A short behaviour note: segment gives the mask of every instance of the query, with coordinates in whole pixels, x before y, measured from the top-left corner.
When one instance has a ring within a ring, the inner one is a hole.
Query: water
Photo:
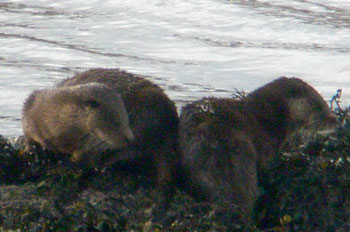
[[[8,1],[0,0],[0,134],[8,136],[17,136],[22,133],[20,119],[22,104],[29,93],[35,89],[48,87],[78,72],[94,67],[119,67],[132,72],[151,76],[153,81],[162,86],[170,97],[175,100],[179,108],[187,102],[205,96],[231,96],[233,89],[250,91],[280,76],[297,76],[311,83],[328,100],[339,88],[343,88],[343,104],[347,105],[350,101],[350,2],[338,0],[169,0],[140,0],[136,1],[114,0],[63,0],[59,1],[43,0],[18,0]]]

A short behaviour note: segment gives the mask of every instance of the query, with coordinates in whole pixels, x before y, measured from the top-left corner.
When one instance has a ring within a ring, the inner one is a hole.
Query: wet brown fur
[[[305,128],[309,130],[326,129],[331,129],[338,125],[336,118],[330,111],[326,103],[316,90],[300,79],[282,77],[256,90],[241,100],[210,98],[205,98],[185,106],[182,110],[180,118],[180,130],[179,134],[180,140],[182,175],[183,185],[189,194],[200,200],[212,202],[227,202],[241,208],[250,220],[258,192],[258,180],[268,168],[271,161],[291,135],[301,128]]]
[[[72,161],[83,164],[94,165],[101,160],[100,154],[105,151],[111,149],[121,149],[125,147],[134,140],[129,124],[126,110],[120,96],[105,85],[94,83],[71,87],[63,87],[48,89],[34,91],[28,98],[23,106],[22,120],[26,149],[30,150],[37,144],[53,152],[68,153],[72,154]]]
[[[176,172],[176,166],[178,163],[178,146],[177,142],[178,130],[178,117],[175,105],[166,95],[160,87],[147,80],[142,76],[133,74],[117,69],[92,69],[85,72],[78,74],[73,77],[62,82],[60,86],[72,86],[80,84],[95,82],[104,84],[120,94],[124,102],[129,118],[130,125],[132,129],[135,139],[134,143],[125,150],[115,155],[115,161],[137,161],[142,165],[154,170],[160,190],[163,194],[162,199],[165,208],[172,197]]]

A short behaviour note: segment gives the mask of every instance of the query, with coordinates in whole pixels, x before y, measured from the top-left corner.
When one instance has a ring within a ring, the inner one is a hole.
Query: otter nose
[[[329,128],[334,128],[332,129],[338,128],[342,128],[344,123],[340,120],[339,119],[334,113],[331,112],[325,115],[323,120],[323,124]]]
[[[341,122],[335,114],[331,113],[327,115],[326,118],[327,123],[328,123],[335,126],[339,126],[341,123]]]
[[[333,113],[331,113],[327,115],[326,118],[327,118],[329,122],[338,123],[338,117]]]

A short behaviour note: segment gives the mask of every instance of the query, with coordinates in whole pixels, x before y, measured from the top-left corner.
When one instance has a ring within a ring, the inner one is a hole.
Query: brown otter
[[[183,176],[183,184],[188,193],[198,199],[213,202],[225,202],[240,207],[245,213],[249,221],[258,193],[258,178],[268,168],[272,158],[276,155],[283,144],[293,133],[301,128],[312,130],[332,129],[338,125],[335,115],[331,113],[326,103],[316,90],[300,79],[282,77],[256,90],[241,100],[210,98],[201,99],[184,107],[180,117],[180,133],[181,165]]]
[[[121,95],[128,114],[129,120],[135,139],[134,143],[125,150],[116,154],[116,161],[121,160],[133,162],[137,162],[142,166],[154,171],[161,193],[162,191],[160,202],[164,205],[160,207],[166,209],[169,202],[173,194],[176,166],[178,162],[178,145],[177,141],[178,131],[178,117],[175,105],[166,95],[160,87],[147,80],[142,76],[133,74],[117,69],[92,69],[79,74],[73,77],[63,81],[59,86],[71,86],[94,82],[103,83]],[[158,216],[162,216],[160,211]]]
[[[25,103],[23,109],[22,121],[26,147],[27,150],[31,150],[34,144],[38,144],[47,149],[56,152],[72,154],[72,161],[79,163],[83,163],[94,164],[98,162],[99,154],[109,149],[118,149],[123,148],[133,141],[134,137],[129,125],[128,116],[122,100],[120,96],[105,85],[97,83],[91,83],[68,87],[63,87],[48,89],[34,91],[28,98]]]

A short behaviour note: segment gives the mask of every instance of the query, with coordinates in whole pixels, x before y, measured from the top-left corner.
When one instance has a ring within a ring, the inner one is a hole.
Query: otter
[[[213,202],[226,202],[243,211],[247,220],[251,220],[254,207],[258,194],[258,181],[268,169],[271,162],[283,145],[294,133],[302,128],[309,131],[326,130],[334,129],[338,124],[336,117],[329,109],[328,105],[316,90],[301,79],[282,77],[256,90],[239,100],[224,98],[204,98],[184,106],[180,118],[179,140],[181,153],[182,185],[188,193],[198,200]]]
[[[126,149],[117,153],[113,162],[116,163],[124,161],[128,164],[137,163],[141,166],[150,170],[152,175],[155,179],[161,193],[158,205],[160,210],[155,213],[158,218],[163,216],[173,195],[174,189],[174,183],[176,179],[176,169],[179,162],[178,141],[178,116],[176,107],[173,101],[169,99],[160,87],[148,80],[143,76],[134,74],[118,69],[103,69],[93,69],[83,72],[63,81],[59,86],[65,87],[78,85],[95,82],[103,84],[120,94],[128,114],[129,122],[135,138],[133,143]]]
[[[120,96],[106,85],[95,83],[84,84],[68,87],[61,87],[34,91],[27,99],[24,104],[22,115],[22,121],[26,151],[33,150],[33,145],[38,145],[51,151],[58,153],[67,153],[72,154],[72,161],[81,164],[93,165],[100,162],[100,154],[109,149],[123,149],[134,140],[134,136],[131,130],[127,113],[123,102]]]

